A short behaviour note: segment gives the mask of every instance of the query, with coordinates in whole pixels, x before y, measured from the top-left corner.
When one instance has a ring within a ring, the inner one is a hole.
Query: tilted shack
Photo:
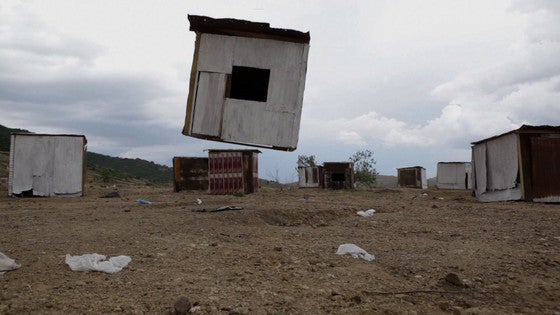
[[[11,137],[8,192],[9,196],[84,196],[86,147],[87,141],[84,135],[49,134],[11,133]]]
[[[174,183],[174,191],[177,192],[184,190],[208,190],[209,186],[208,163],[209,159],[204,157],[173,157]]]
[[[242,192],[246,194],[257,192],[259,187],[258,178],[258,154],[262,152],[256,150],[209,150],[208,168],[209,172],[209,190],[210,194],[233,194],[238,192]]]
[[[351,189],[355,188],[355,183],[354,168],[353,170],[354,163],[350,162],[325,162],[323,164],[324,184],[324,188],[337,189]]]
[[[437,188],[442,189],[472,189],[472,170],[470,162],[439,162],[437,165]]]
[[[398,168],[397,171],[398,175],[397,181],[398,187],[415,188],[426,189],[428,188],[425,168],[420,166],[416,166],[412,167]]]
[[[543,202],[560,202],[560,141],[560,126],[537,126],[523,125],[518,129],[496,136],[472,143],[472,157],[474,184],[473,190],[477,199],[483,202],[510,200],[521,200]]]
[[[306,73],[310,37],[309,32],[305,33],[293,30],[270,28],[269,24],[232,19],[215,19],[203,16],[189,15],[190,29],[197,34],[191,71],[185,123],[182,133],[196,138],[290,151],[296,150],[298,140]]]

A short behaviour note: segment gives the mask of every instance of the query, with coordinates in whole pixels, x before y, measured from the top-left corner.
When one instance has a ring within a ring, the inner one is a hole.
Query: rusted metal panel
[[[353,167],[354,166],[352,162],[324,162],[323,166],[324,188],[337,189],[354,189],[355,179]]]
[[[174,191],[177,192],[185,190],[206,190],[209,188],[208,169],[208,158],[200,157],[173,157],[174,181]]]
[[[532,181],[532,195],[533,199],[548,199],[555,202],[560,201],[560,138],[532,137],[531,140],[531,155],[532,159],[531,163]]]
[[[259,151],[255,150],[209,150],[209,189],[211,194],[217,194],[221,195],[242,192],[248,194],[258,191],[258,155]]]
[[[324,188],[324,181],[323,166],[310,166],[308,167],[298,167],[298,174],[299,180],[298,184],[299,188]]]

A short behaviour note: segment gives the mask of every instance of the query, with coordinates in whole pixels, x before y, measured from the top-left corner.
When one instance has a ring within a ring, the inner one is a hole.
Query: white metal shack
[[[472,143],[473,189],[476,197],[479,201],[486,202],[510,200],[521,200],[541,202],[560,202],[560,141],[560,126],[536,126],[524,125],[517,129],[509,132]]]
[[[16,195],[25,196],[82,196],[84,192],[86,147],[87,139],[82,135],[66,135],[62,134],[56,135],[47,134],[11,133],[11,140],[8,194],[12,196]]]
[[[197,138],[290,151],[296,150],[298,140],[307,65],[310,37],[309,33],[286,29],[270,28],[269,24],[232,19],[215,19],[203,16],[189,15],[190,30],[197,32],[190,81],[185,122],[183,134]]]
[[[470,162],[439,162],[437,165],[437,188],[442,189],[472,189],[472,170]]]

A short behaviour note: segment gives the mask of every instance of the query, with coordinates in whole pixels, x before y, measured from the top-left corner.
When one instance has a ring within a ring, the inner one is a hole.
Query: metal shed
[[[12,133],[11,138],[8,195],[13,196],[84,196],[84,191],[86,164],[86,137],[82,135],[51,134]]]
[[[437,165],[437,188],[442,189],[472,189],[472,170],[470,162],[439,162]]]
[[[269,24],[232,19],[216,19],[204,16],[189,15],[190,29],[196,33],[195,47],[191,71],[185,123],[182,134],[203,139],[290,151],[295,150],[297,146],[305,83],[310,37],[309,33],[286,29],[271,28]]]
[[[354,163],[350,162],[323,162],[324,184],[324,188],[337,189],[353,189],[355,183],[354,168],[353,170]]]
[[[209,159],[205,157],[173,157],[174,183],[174,191],[177,192],[184,190],[208,190],[209,187],[208,164]]]
[[[521,200],[541,202],[560,202],[560,141],[560,126],[537,126],[523,125],[518,129],[496,136],[472,143],[472,159],[474,183],[474,192],[477,199],[483,202],[510,200]]]
[[[298,186],[300,188],[320,188],[324,187],[324,175],[322,166],[310,166],[306,167],[298,167],[298,179],[299,177]]]
[[[246,194],[257,192],[259,187],[258,178],[258,154],[262,152],[256,150],[209,150],[209,158],[208,162],[209,176],[209,190],[210,194],[232,194],[240,191]]]
[[[428,188],[426,174],[426,168],[419,166],[410,167],[400,168],[397,169],[398,175],[397,184],[398,182],[398,187],[415,188],[426,189]]]

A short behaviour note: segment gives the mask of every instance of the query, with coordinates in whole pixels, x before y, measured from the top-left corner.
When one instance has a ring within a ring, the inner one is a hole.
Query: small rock
[[[351,299],[351,301],[355,303],[356,304],[360,304],[362,303],[362,299],[361,296],[357,295],[355,297],[354,295]]]
[[[440,208],[438,206],[434,204],[434,205],[431,206],[431,208],[435,209]]]
[[[174,305],[175,313],[177,315],[184,315],[188,314],[192,306],[191,302],[184,296],[180,296],[177,300]]]
[[[457,274],[453,273],[448,273],[444,279],[447,283],[457,286],[463,286],[463,283]]]
[[[275,249],[273,250],[280,252],[284,249],[281,248],[283,247],[277,246],[273,248]]]

